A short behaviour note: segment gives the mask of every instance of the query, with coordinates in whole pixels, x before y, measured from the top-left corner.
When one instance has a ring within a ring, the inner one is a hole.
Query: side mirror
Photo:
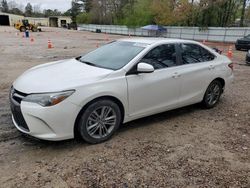
[[[150,73],[154,72],[154,67],[151,65],[147,63],[141,62],[137,65],[137,72],[140,73]]]
[[[222,51],[219,49],[215,47],[214,46],[213,50],[220,54],[222,54]]]

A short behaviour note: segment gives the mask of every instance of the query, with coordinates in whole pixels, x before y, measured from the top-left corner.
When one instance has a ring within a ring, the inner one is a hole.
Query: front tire
[[[205,108],[209,109],[215,107],[219,101],[222,93],[223,92],[223,88],[221,82],[217,80],[214,80],[208,87],[204,96],[202,103]]]
[[[83,140],[91,144],[95,144],[103,142],[111,138],[112,136],[119,127],[121,123],[121,112],[119,106],[114,102],[110,100],[104,99],[94,102],[87,107],[82,114],[80,120],[78,124],[78,131]]]
[[[238,46],[235,46],[235,49],[239,51],[242,49]]]

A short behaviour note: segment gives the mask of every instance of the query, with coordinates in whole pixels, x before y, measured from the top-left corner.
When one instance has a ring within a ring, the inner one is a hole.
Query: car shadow
[[[191,113],[197,110],[199,110],[203,109],[200,104],[194,104],[189,106],[188,106],[172,110],[149,116],[145,117],[129,122],[122,125],[119,130],[118,133],[119,135],[119,132],[123,132],[140,127],[150,126],[150,125],[159,123],[176,118],[185,114]]]
[[[117,134],[129,131],[143,127],[151,126],[153,124],[162,122],[168,120],[173,119],[180,116],[194,112],[194,111],[203,109],[200,104],[195,104],[193,105],[192,105],[173,110],[168,111],[161,113],[149,116],[142,118],[126,123],[121,126],[117,132]],[[89,146],[90,144],[86,143],[86,142],[79,138],[61,141],[51,141],[41,140],[25,134],[21,134],[24,136],[19,137],[19,138],[23,144],[23,146],[30,147],[34,147],[42,149],[43,148],[51,148],[59,150],[63,150],[69,148],[73,149],[75,147]]]

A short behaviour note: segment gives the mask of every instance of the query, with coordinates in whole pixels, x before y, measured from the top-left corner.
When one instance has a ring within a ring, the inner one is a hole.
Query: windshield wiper
[[[116,70],[114,69],[113,69],[101,66],[90,62],[79,59],[76,59],[79,61],[85,64],[96,67],[101,68],[112,70]]]
[[[85,64],[93,66],[98,67],[96,64],[86,61],[84,61],[80,59],[79,60],[79,61]]]

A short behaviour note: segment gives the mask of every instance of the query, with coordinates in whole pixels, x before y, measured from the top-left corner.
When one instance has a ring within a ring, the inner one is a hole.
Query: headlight
[[[57,104],[61,102],[71,95],[75,92],[74,90],[70,90],[70,91],[59,92],[55,93],[51,93],[37,94],[33,94],[29,95],[23,99],[23,101],[36,103],[41,105],[42,106],[46,107],[48,106],[52,106]]]

